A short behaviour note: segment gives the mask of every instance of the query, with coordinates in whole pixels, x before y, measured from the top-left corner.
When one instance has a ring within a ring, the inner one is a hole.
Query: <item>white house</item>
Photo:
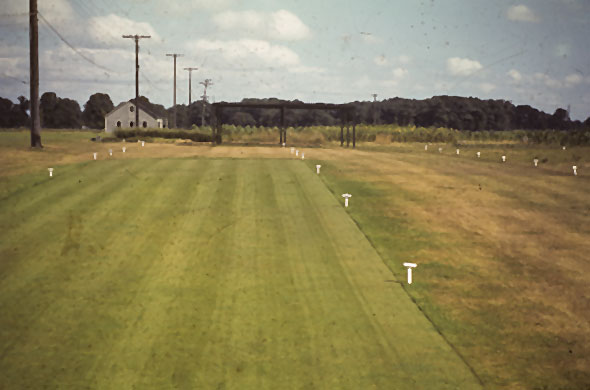
[[[136,115],[135,111],[136,107],[135,103],[128,101],[119,104],[110,112],[105,115],[105,132],[110,133],[119,128],[131,128],[135,127],[135,123]],[[139,118],[140,128],[165,128],[167,124],[165,119],[159,118],[142,104],[139,104]]]

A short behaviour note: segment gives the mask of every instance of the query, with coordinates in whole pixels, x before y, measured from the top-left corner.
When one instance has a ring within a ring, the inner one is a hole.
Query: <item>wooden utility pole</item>
[[[372,94],[374,100],[373,101],[373,106],[372,104],[373,112],[373,124],[375,125],[377,122],[377,114],[376,103],[376,99],[378,95],[376,94]]]
[[[189,101],[188,105],[190,106],[191,102],[191,89],[192,85],[191,76],[193,70],[198,70],[198,68],[194,67],[187,67],[189,68],[184,68],[184,70],[188,70],[189,72]]]
[[[208,86],[214,85],[211,79],[207,79],[199,83],[204,86],[204,93],[201,97],[203,100],[202,112],[201,119],[201,127],[204,127],[205,106],[207,102],[207,90]]]
[[[30,96],[31,132],[31,147],[38,148],[42,148],[41,137],[41,130],[39,108],[39,73],[38,50],[38,19],[37,0],[30,0],[30,16],[29,20],[30,24]]]
[[[174,59],[174,79],[173,84],[174,82],[173,89],[173,107],[174,117],[173,126],[169,126],[172,128],[176,128],[176,122],[177,118],[176,111],[176,58],[181,56],[182,58],[183,54],[171,53],[173,54],[166,54],[166,56],[172,56]]]
[[[135,91],[136,89],[135,100],[135,127],[139,127],[139,108],[138,104],[139,92],[138,82],[139,70],[138,54],[139,50],[139,44],[138,46],[139,39],[146,38],[152,38],[148,35],[135,35],[123,35],[122,38],[130,38],[135,40],[135,54],[136,72],[135,76],[136,86]]]

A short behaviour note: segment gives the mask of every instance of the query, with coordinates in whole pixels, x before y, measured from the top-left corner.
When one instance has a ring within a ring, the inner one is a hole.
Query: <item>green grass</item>
[[[1,182],[0,233],[0,389],[75,388],[120,389],[136,388],[319,389],[462,389],[481,388],[476,377],[419,310],[334,195],[304,162],[287,160],[191,159],[111,160],[62,165],[51,180],[44,169]],[[431,236],[418,229],[405,234],[424,241]]]

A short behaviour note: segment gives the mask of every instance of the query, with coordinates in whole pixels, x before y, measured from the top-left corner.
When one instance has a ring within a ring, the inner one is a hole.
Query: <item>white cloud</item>
[[[389,62],[385,56],[383,55],[379,55],[374,58],[374,63],[379,66],[386,66]]]
[[[381,39],[371,33],[361,32],[361,36],[363,41],[368,44],[375,44],[381,42]]]
[[[56,23],[62,23],[72,19],[74,15],[74,11],[67,0],[54,0],[50,1],[40,1],[38,7],[40,14],[48,20],[53,26]],[[28,14],[29,10],[29,1],[16,0],[14,1],[2,1],[2,13],[13,15],[20,15],[16,17],[7,18],[6,21],[17,24],[28,24],[29,22]]]
[[[281,10],[270,13],[246,10],[248,11],[225,11],[214,16],[213,20],[217,27],[223,30],[237,30],[246,32],[256,36],[263,36],[269,39],[278,40],[294,41],[309,38],[311,35],[310,29],[294,14],[286,10]]]
[[[584,78],[580,75],[576,73],[572,73],[574,74],[570,74],[565,77],[565,83],[568,87],[576,85],[582,83],[584,80]]]
[[[263,40],[246,39],[234,40],[212,40],[200,39],[190,46],[199,51],[202,51],[204,56],[218,54],[225,60],[231,63],[237,63],[241,67],[257,67],[261,66],[280,67],[295,67],[300,65],[300,60],[298,55],[293,51],[287,47],[280,45],[275,45]]]
[[[160,43],[161,39],[154,29],[149,23],[143,22],[139,22],[120,16],[113,14],[109,14],[111,15],[94,17],[89,20],[87,26],[88,33],[94,42],[102,46],[117,47],[125,47],[130,45],[129,41],[122,38],[122,35],[130,35],[134,34],[147,35],[151,35],[150,42]],[[140,41],[140,46],[144,43]]]
[[[533,75],[533,79],[538,82],[541,82],[546,86],[550,88],[558,88],[562,86],[561,82],[552,78],[548,75],[544,73],[543,73],[538,72]]]
[[[409,64],[411,61],[411,57],[403,54],[397,57],[397,61],[401,64]]]
[[[531,9],[526,6],[521,4],[522,5],[515,5],[510,7],[507,11],[507,15],[508,19],[513,21],[530,22],[537,22],[541,20]]]
[[[465,58],[453,57],[447,59],[447,71],[453,75],[460,76],[466,76],[471,74],[483,68],[483,66],[478,61]]]
[[[514,69],[512,69],[507,72],[508,76],[509,76],[515,81],[519,81],[523,78],[522,77],[521,73]]]
[[[479,87],[483,92],[488,93],[495,89],[497,87],[493,84],[488,82],[484,82],[484,83],[479,84]]]
[[[392,71],[394,79],[398,80],[404,78],[408,73],[407,69],[399,67],[394,69]]]

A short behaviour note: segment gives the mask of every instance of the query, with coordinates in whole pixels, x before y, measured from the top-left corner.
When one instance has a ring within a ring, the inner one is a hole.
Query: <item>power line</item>
[[[99,68],[108,72],[114,73],[111,69],[105,67],[97,63],[82,53],[65,39],[47,20],[39,11],[38,14],[46,25],[68,46],[77,54],[88,62]]]

